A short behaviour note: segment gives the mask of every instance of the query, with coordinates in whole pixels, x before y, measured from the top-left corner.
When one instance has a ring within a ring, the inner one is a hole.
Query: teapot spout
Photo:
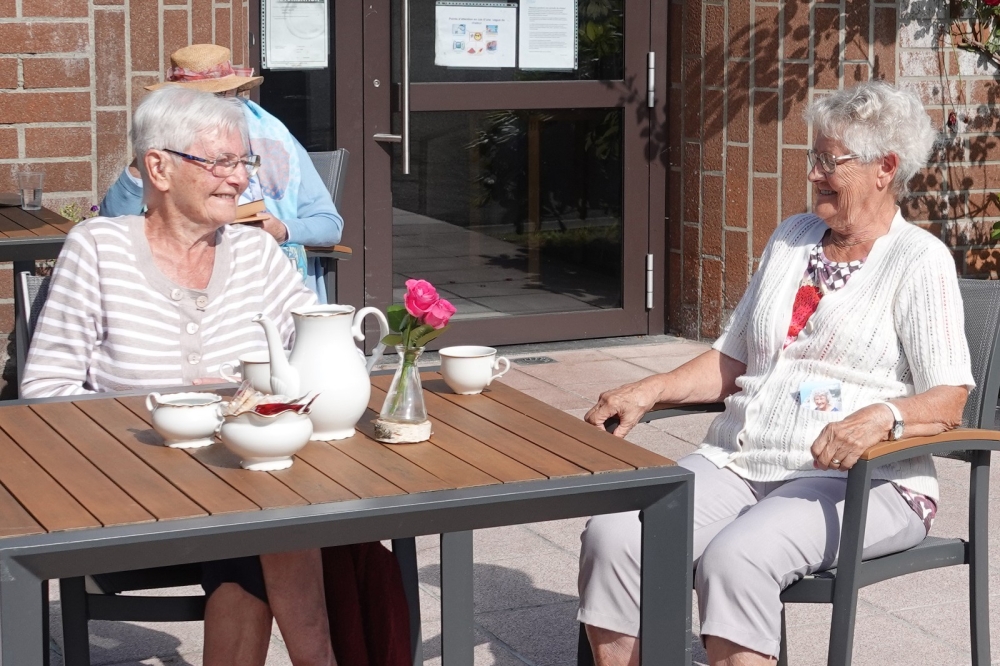
[[[280,333],[275,325],[269,318],[262,314],[256,314],[252,321],[261,325],[264,331],[268,347],[271,378],[270,384],[273,393],[288,396],[299,396],[299,372],[291,366],[284,352]]]

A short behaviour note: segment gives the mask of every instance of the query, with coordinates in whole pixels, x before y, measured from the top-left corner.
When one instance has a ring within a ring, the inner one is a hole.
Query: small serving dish
[[[241,466],[245,469],[256,471],[275,471],[290,467],[293,461],[292,456],[307,444],[312,434],[312,423],[308,415],[307,407],[297,412],[291,408],[269,415],[251,411],[232,416],[226,416],[220,431],[220,437],[224,445],[241,459]]]
[[[167,446],[174,448],[196,448],[213,444],[213,437],[222,422],[223,401],[220,396],[210,393],[177,393],[164,395],[154,392],[147,396],[146,405],[151,415],[151,419],[154,430],[162,436]]]

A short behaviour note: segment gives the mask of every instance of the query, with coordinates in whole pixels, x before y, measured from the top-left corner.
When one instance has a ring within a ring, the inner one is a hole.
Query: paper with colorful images
[[[838,412],[843,410],[841,382],[832,380],[804,381],[800,386],[799,392],[800,404],[803,408],[819,411]]]
[[[441,0],[436,3],[435,26],[435,64],[439,66],[469,68],[515,67],[517,24],[517,4],[502,2],[458,2]]]

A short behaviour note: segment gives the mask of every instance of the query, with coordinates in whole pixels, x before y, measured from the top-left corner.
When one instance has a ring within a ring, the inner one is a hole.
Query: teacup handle
[[[160,402],[161,395],[156,392],[151,392],[147,397],[145,403],[148,411],[153,412],[155,408]]]
[[[505,357],[497,357],[493,365],[493,369],[498,369],[502,362],[504,369],[497,374],[493,375],[490,379],[488,383],[492,383],[492,381],[501,377],[510,369],[510,364],[509,360]]]
[[[352,328],[352,333],[356,341],[363,341],[365,337],[362,327],[364,317],[370,314],[374,314],[379,324],[379,342],[374,349],[371,356],[366,363],[366,370],[369,375],[374,366],[381,357],[386,345],[380,341],[390,333],[387,320],[384,314],[378,308],[372,307],[367,307],[358,311],[355,316]]]
[[[220,364],[219,375],[228,382],[240,384],[243,378],[235,373],[235,366],[231,363],[226,363]]]

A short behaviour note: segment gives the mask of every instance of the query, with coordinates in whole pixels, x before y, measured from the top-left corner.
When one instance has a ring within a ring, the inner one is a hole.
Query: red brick
[[[164,9],[163,14],[163,57],[162,70],[165,74],[170,69],[170,54],[177,50],[189,45],[188,20],[189,12],[185,9]]]
[[[696,305],[699,301],[698,284],[700,277],[699,230],[696,226],[683,225],[682,230],[683,261],[682,290],[682,303],[688,305]]]
[[[816,88],[838,89],[839,49],[839,36],[840,14],[838,9],[816,8],[814,12],[815,38],[815,48],[814,84]]]
[[[846,2],[845,7],[845,60],[868,60],[869,54],[869,44],[868,40],[869,28],[869,4],[862,2]]]
[[[38,163],[27,162],[19,164],[8,164],[0,166],[0,191],[16,191],[17,174],[20,170],[29,168],[33,170],[41,171],[45,174],[44,187],[44,193],[79,191],[90,191],[92,187],[91,180],[91,165],[89,161],[72,162]]]
[[[25,142],[26,156],[30,158],[53,157],[77,157],[90,156],[92,152],[92,133],[90,127],[47,127],[43,128],[35,127],[27,127],[25,131]]]
[[[87,58],[24,58],[22,62],[25,89],[52,88],[66,88],[89,87],[90,83],[90,64]]]
[[[747,223],[749,164],[749,150],[744,147],[730,145],[727,152],[725,224],[730,227],[748,227]]]
[[[729,15],[729,46],[731,58],[749,58],[751,54],[750,49],[751,37],[750,4],[749,0],[729,0],[726,4]]]
[[[90,120],[90,92],[54,93],[14,93],[0,93],[0,124],[51,122],[84,122]]]
[[[992,245],[991,235],[992,221],[984,220],[961,220],[953,224],[948,225],[942,239],[948,246]],[[932,224],[918,224],[923,228],[930,227]],[[939,231],[942,225],[937,224]]]
[[[903,217],[914,222],[921,221],[944,220],[961,216],[963,206],[961,200],[956,196],[944,196],[933,194],[912,196],[901,200],[899,204]]]
[[[785,33],[784,38],[784,47],[783,58],[788,59],[795,59],[804,60],[809,58],[810,27],[809,22],[809,7],[811,3],[806,0],[789,0],[783,4]]]
[[[725,92],[716,90],[705,90],[705,132],[703,148],[703,169],[707,171],[721,171],[723,167],[723,134],[725,119]]]
[[[125,0],[93,0],[93,4],[96,6],[109,6],[118,5],[120,6],[125,4]]]
[[[702,52],[701,33],[702,13],[702,0],[685,0],[684,5],[684,11],[682,23],[683,37],[683,51],[685,55],[696,56],[701,56]]]
[[[95,49],[96,99],[97,107],[126,105],[127,95],[127,78],[125,52],[121,45],[125,40],[126,29],[124,12],[113,10],[95,10]]]
[[[18,83],[17,58],[0,58],[0,89],[17,89]]]
[[[727,230],[725,234],[726,242],[723,305],[725,309],[730,310],[734,309],[745,291],[748,281],[749,269],[747,239],[747,233],[743,231],[733,231]]]
[[[14,328],[14,308],[13,304],[4,304],[0,306],[0,331],[9,334]],[[7,397],[15,397],[13,396],[4,396]]]
[[[848,87],[860,82],[867,81],[869,77],[868,66],[867,64],[844,63],[844,86]]]
[[[192,16],[191,20],[192,26],[192,43],[213,43],[214,39],[213,30],[213,0],[192,0],[191,5]]]
[[[808,144],[808,127],[803,117],[804,111],[808,103],[808,65],[804,63],[785,63],[784,70],[783,93],[782,139],[785,144],[804,145]]]
[[[8,23],[0,24],[0,53],[22,54],[83,52],[87,50],[89,43],[88,29],[86,23],[52,23],[24,22],[22,23]]]
[[[143,75],[141,76],[132,76],[132,90],[131,108],[133,113],[138,105],[148,93],[144,86],[152,85],[160,81],[160,76],[152,76]]]
[[[722,278],[723,266],[721,261],[715,259],[705,258],[702,263],[701,298],[701,336],[709,338],[715,338],[721,333],[722,319]]]
[[[972,87],[971,102],[974,104],[988,104],[993,105],[1000,101],[1000,84],[993,80],[977,80],[972,82]]]
[[[724,200],[723,181],[722,176],[703,175],[703,184],[702,245],[701,250],[703,254],[722,257],[722,233]]]
[[[17,130],[12,128],[0,128],[0,159],[14,159],[18,157],[18,145]]]
[[[1000,267],[1000,249],[994,248],[975,248],[966,251],[965,258],[966,275],[983,274],[989,274],[994,277]]]
[[[16,15],[16,4],[15,0],[0,0],[0,18],[15,17]]]
[[[230,9],[226,7],[215,8],[215,31],[213,43],[231,49],[231,38],[232,32],[230,14]]]
[[[968,198],[968,215],[973,218],[980,217],[996,217],[1000,216],[1000,200],[996,194],[992,192],[986,193],[981,192],[979,193],[969,193]]]
[[[123,111],[97,111],[97,191],[101,193],[105,192],[119,176],[122,170],[131,160],[131,156],[128,151],[128,114]]]
[[[874,11],[874,30],[873,59],[874,65],[872,78],[885,80],[891,82],[895,82],[895,46],[897,38],[897,30],[896,9],[877,7]]]
[[[753,165],[756,172],[777,173],[777,139],[778,117],[778,93],[763,91],[754,93],[753,97],[755,114],[753,148]]]
[[[88,0],[22,0],[22,17],[88,17]]]
[[[743,143],[749,142],[749,131],[750,117],[749,100],[750,72],[749,63],[741,62],[729,62],[728,67],[728,82],[726,95],[728,99],[728,115],[727,132],[728,140]]]
[[[778,180],[771,178],[754,178],[753,183],[753,252],[755,257],[760,257],[767,242],[777,225],[778,221],[777,203],[778,199]]]
[[[695,143],[686,143],[683,148],[683,166],[682,170],[683,186],[683,213],[682,222],[700,223],[701,200],[700,191],[700,146]]]
[[[701,122],[701,92],[703,87],[701,78],[702,70],[702,60],[691,58],[684,61],[683,123],[683,137],[688,138],[700,138],[703,129]]]
[[[774,6],[757,5],[755,9],[754,46],[754,61],[755,79],[754,83],[755,87],[774,88],[779,87],[779,34],[778,30],[779,20],[779,8]]]
[[[187,0],[163,0],[163,4],[166,5],[185,5],[187,4]]]
[[[231,13],[232,23],[232,44],[231,48],[234,64],[244,67],[249,65],[247,55],[248,43],[248,32],[247,28],[248,18],[247,13],[243,8],[242,3],[234,2]]]
[[[787,149],[782,151],[782,168],[781,215],[783,219],[798,213],[807,212],[807,194],[809,187],[807,176],[808,165],[806,157],[806,150]]]
[[[150,0],[129,0],[129,35],[131,51],[131,66],[133,72],[160,72],[160,64],[158,47],[160,39],[159,12],[157,3]]]
[[[725,7],[716,5],[706,5],[705,10],[705,58],[710,67],[715,66],[722,67],[726,60],[726,47],[725,38],[726,34],[725,23]],[[721,85],[721,75],[719,85]]]

